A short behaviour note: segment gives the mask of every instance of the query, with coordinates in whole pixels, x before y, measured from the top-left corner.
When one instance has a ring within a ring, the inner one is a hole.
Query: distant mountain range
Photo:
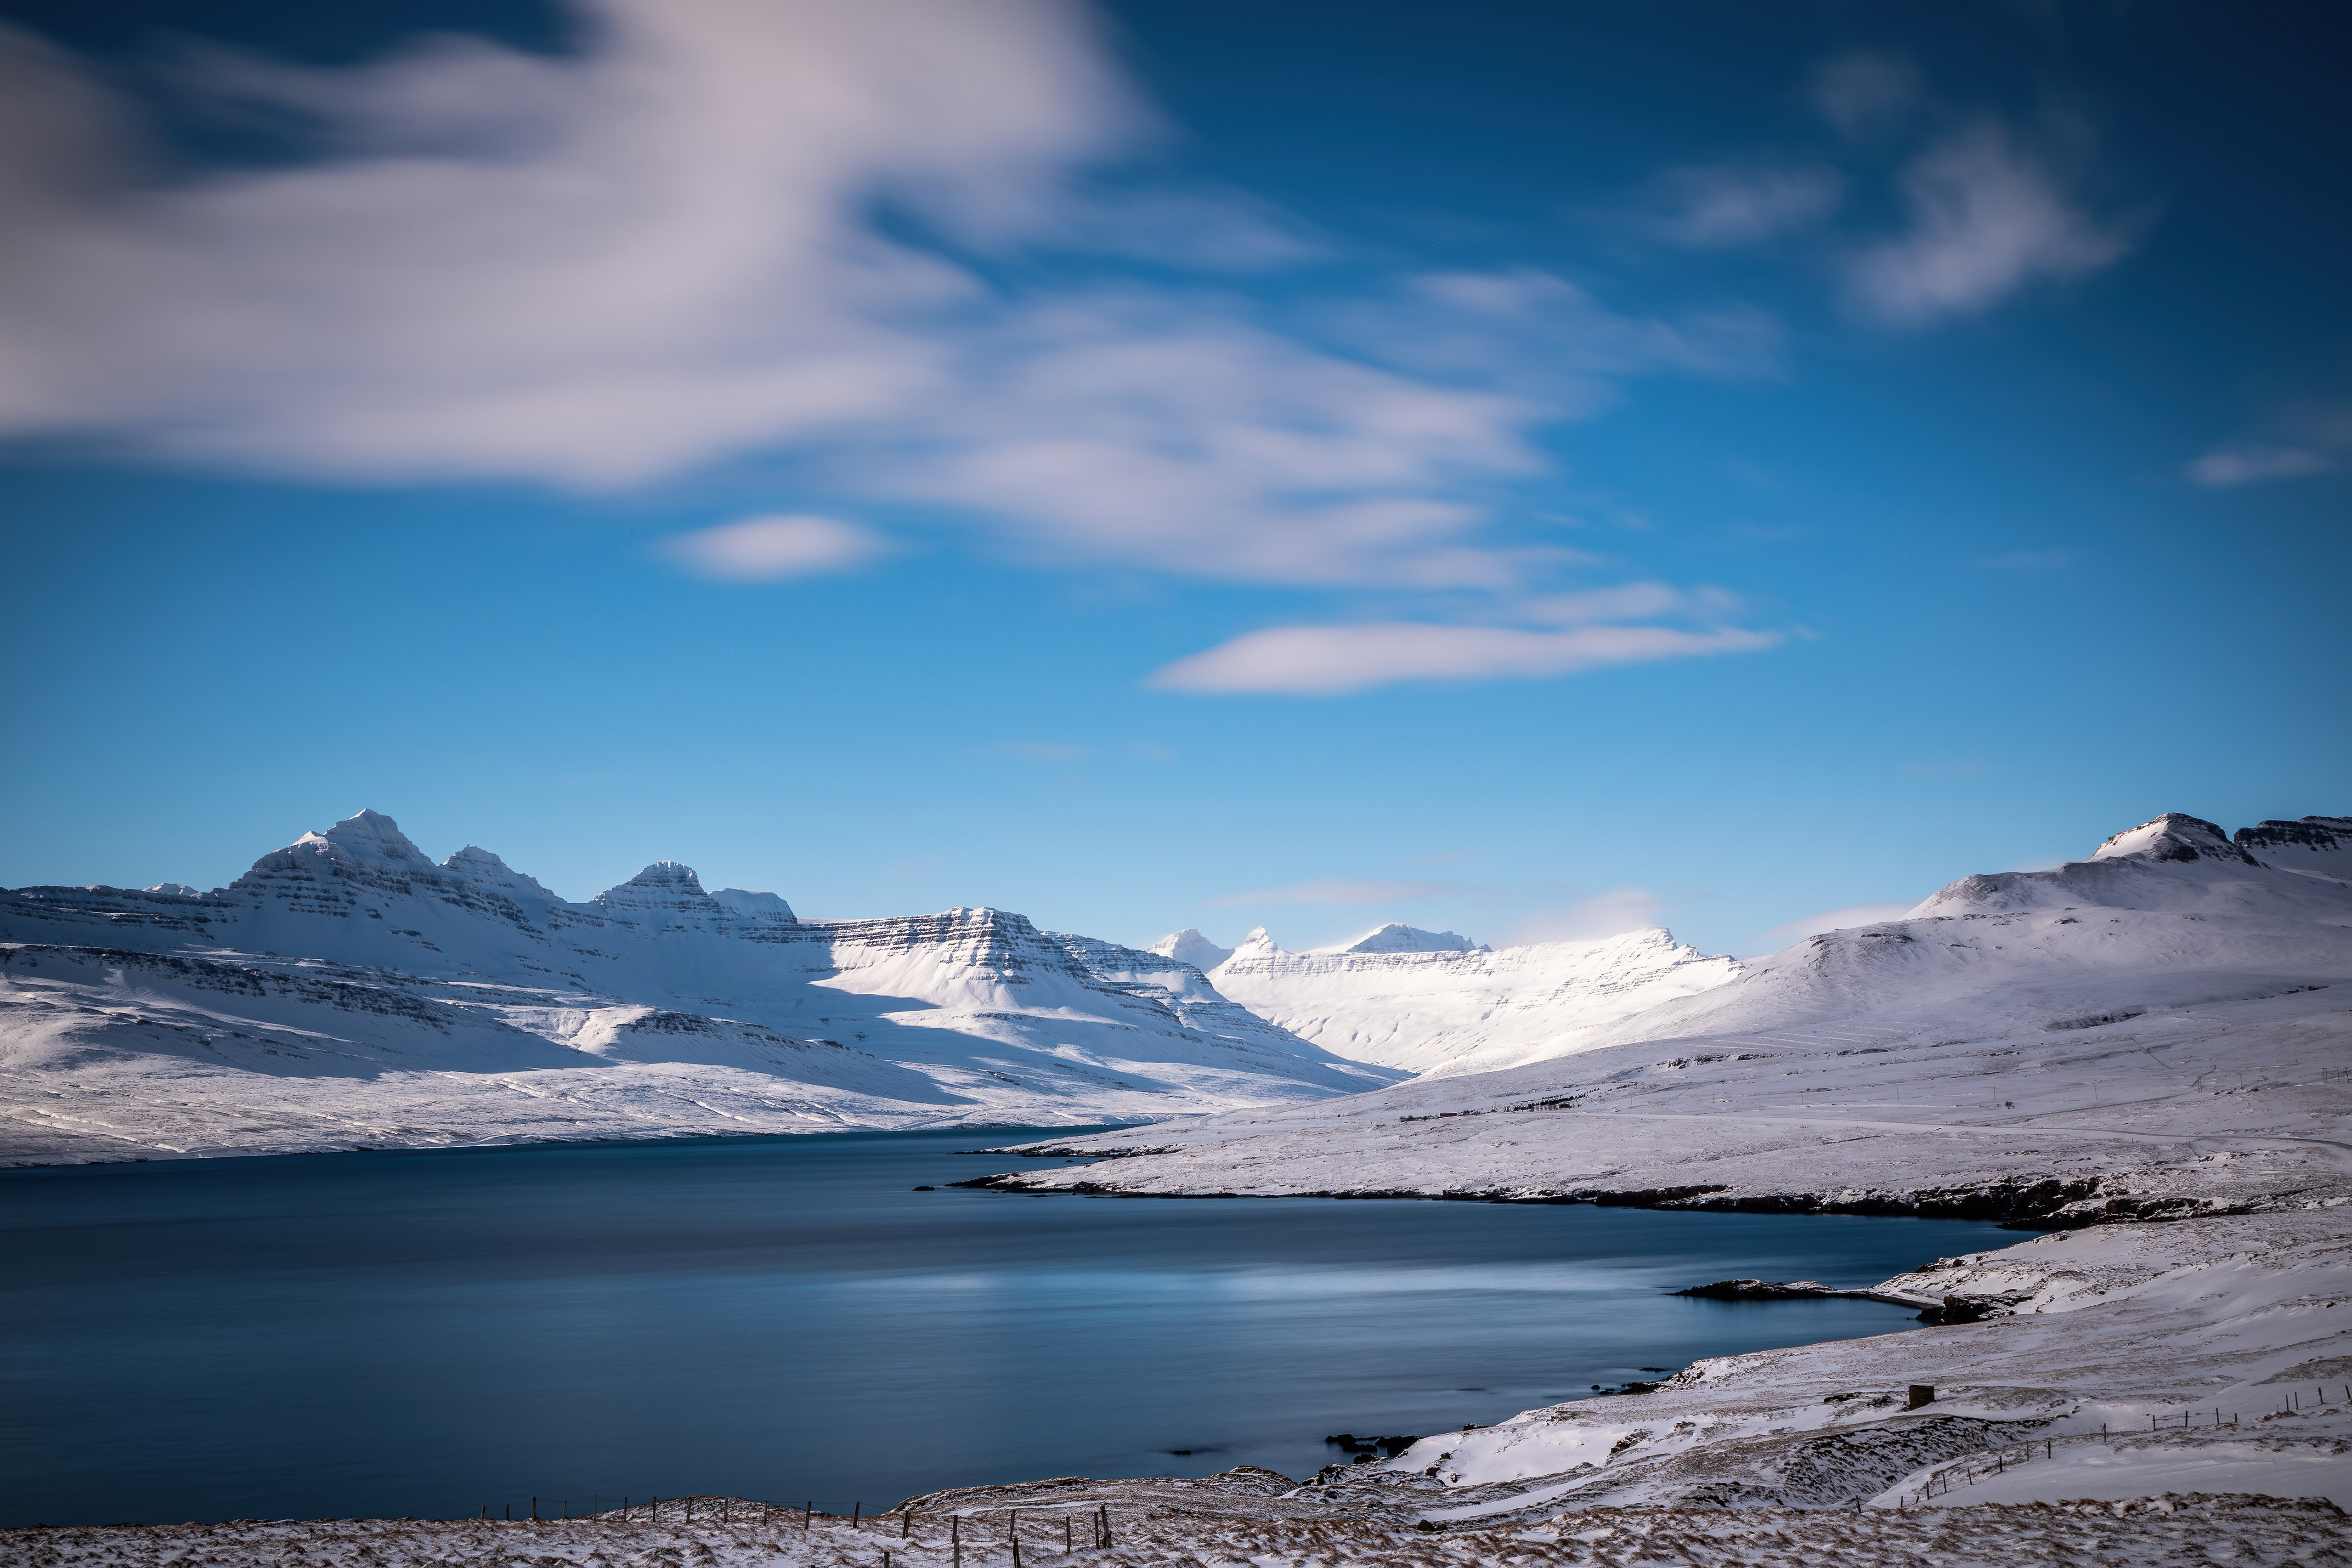
[[[664,860],[586,902],[570,902],[473,846],[435,864],[384,815],[365,811],[266,856],[226,889],[50,887],[0,892],[0,1159],[16,1163],[339,1148],[880,1127],[1104,1124],[1345,1093],[1397,1080],[1401,1073],[1339,1058],[1226,1000],[1188,963],[1081,936],[1039,931],[1024,917],[985,908],[869,921],[803,921],[775,893],[702,888],[693,868]]]
[[[434,863],[385,816],[366,811],[268,855],[226,889],[55,887],[0,891],[0,1160],[16,1163],[568,1139],[879,1128],[1139,1123],[1319,1100],[1424,1079],[1360,1103],[1417,1105],[1443,1082],[1580,1081],[1585,1055],[1633,1040],[1794,1037],[1869,1054],[1912,1037],[2082,1029],[2218,999],[2287,993],[2352,977],[2352,818],[2267,822],[2236,835],[2174,813],[2110,839],[2088,860],[2051,871],[1962,878],[1895,922],[1824,934],[1752,963],[1703,955],[1654,928],[1591,942],[1486,948],[1461,935],[1388,923],[1326,949],[1287,952],[1260,930],[1231,951],[1184,930],[1145,950],[1035,928],[1024,917],[985,908],[865,921],[803,921],[774,892],[704,889],[693,868],[664,860],[587,901],[569,902],[478,847]]]

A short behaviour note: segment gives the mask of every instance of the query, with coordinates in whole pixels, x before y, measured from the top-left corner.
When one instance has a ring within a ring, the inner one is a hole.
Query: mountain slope
[[[1737,960],[1702,955],[1655,928],[1596,941],[1548,942],[1490,950],[1456,936],[1390,924],[1334,948],[1290,953],[1259,929],[1209,974],[1219,992],[1286,1029],[1338,1055],[1433,1078],[1489,1071],[1572,1053],[1604,1039],[1610,1028],[1651,1007],[1725,984],[1741,973]]]
[[[1397,1076],[1336,1058],[1231,1004],[1187,963],[1079,936],[1039,931],[1021,916],[982,908],[875,921],[802,921],[773,893],[704,889],[691,868],[661,861],[587,902],[569,902],[474,846],[436,865],[382,815],[365,812],[263,857],[230,887],[202,895],[182,889],[34,888],[0,895],[0,1159],[27,1161],[576,1137],[973,1124],[1091,1124],[1349,1092]]]
[[[1137,1155],[1105,1167],[999,1176],[995,1185],[1166,1193],[1386,1193],[1632,1201],[1685,1206],[2094,1218],[2352,1201],[2352,884],[2305,868],[2352,843],[2352,826],[2265,824],[2233,842],[2210,823],[2171,815],[2110,840],[2094,858],[2050,871],[1960,879],[1896,921],[1822,934],[1750,965],[1733,981],[1600,1026],[1582,1054],[1496,1072],[1423,1080],[1314,1107],[1239,1112],[1070,1144],[1076,1152]]]

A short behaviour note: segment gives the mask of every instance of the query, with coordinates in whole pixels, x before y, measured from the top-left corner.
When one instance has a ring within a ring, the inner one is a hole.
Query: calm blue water
[[[715,1492],[869,1508],[941,1486],[1063,1475],[1205,1474],[1248,1461],[1301,1477],[1339,1458],[1324,1434],[1421,1434],[1497,1417],[1706,1355],[1906,1328],[1906,1313],[1864,1302],[1724,1304],[1664,1297],[1678,1286],[1746,1274],[1862,1285],[1932,1258],[2018,1240],[1985,1224],[1408,1202],[1158,1201],[945,1191],[943,1184],[1014,1163],[953,1151],[1018,1135],[963,1131],[280,1158],[0,1173],[0,1523],[467,1513],[488,1505]]]

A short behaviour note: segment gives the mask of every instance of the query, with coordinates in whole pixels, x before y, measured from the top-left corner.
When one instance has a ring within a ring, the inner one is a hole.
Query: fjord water
[[[1059,1476],[1199,1475],[1253,1462],[1303,1479],[1341,1455],[1325,1434],[1425,1434],[1501,1416],[1708,1355],[1911,1328],[1903,1311],[1861,1301],[1725,1304],[1666,1295],[1685,1284],[1746,1275],[1864,1285],[1932,1258],[2019,1239],[1982,1223],[1392,1201],[1164,1201],[954,1190],[945,1184],[1018,1163],[961,1152],[1020,1136],[1003,1130],[154,1163],[0,1173],[0,1332],[6,1343],[0,1523],[474,1513],[708,1491],[867,1510],[942,1486]]]

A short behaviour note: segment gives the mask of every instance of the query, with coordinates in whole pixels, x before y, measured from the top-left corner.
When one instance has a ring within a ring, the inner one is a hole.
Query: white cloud
[[[592,45],[579,58],[540,58],[481,42],[442,42],[382,64],[331,71],[264,65],[212,72],[222,93],[316,116],[331,150],[310,161],[153,186],[110,163],[106,142],[124,111],[57,58],[21,39],[7,52],[0,97],[14,105],[0,182],[14,263],[1,294],[0,429],[109,431],[149,450],[282,471],[406,479],[509,475],[589,486],[632,482],[762,444],[819,436],[902,411],[950,379],[945,344],[921,327],[971,305],[976,288],[967,273],[878,233],[866,210],[893,198],[939,226],[983,239],[1048,207],[1066,168],[1123,144],[1140,119],[1070,9],[1041,0],[982,0],[945,7],[901,0],[597,0]]]
[[[138,453],[277,473],[396,483],[509,478],[590,489],[638,485],[698,467],[783,450],[814,456],[819,478],[856,498],[937,503],[1057,564],[1098,561],[1236,581],[1511,593],[1571,558],[1564,550],[1499,544],[1484,533],[1495,488],[1543,468],[1527,429],[1598,407],[1625,375],[1769,372],[1778,329],[1754,311],[1671,323],[1620,318],[1567,282],[1532,271],[1412,279],[1342,355],[1269,325],[1234,300],[1175,283],[1083,288],[1052,267],[1004,284],[965,258],[1027,253],[1146,257],[1165,268],[1255,268],[1308,259],[1319,243],[1261,201],[1211,186],[1116,179],[1117,164],[1159,132],[1076,5],[1046,0],[586,0],[587,46],[559,58],[447,38],[376,64],[326,69],[211,55],[197,85],[317,130],[305,158],[156,183],[130,151],[131,110],[68,60],[18,34],[0,47],[0,208],[10,259],[0,278],[0,436],[99,436]]]
[[[1721,589],[1706,586],[1685,588],[1651,580],[1600,589],[1528,597],[1516,602],[1515,607],[1524,619],[1552,625],[1564,626],[1677,616],[1720,623],[1740,608],[1737,597]]]
[[[1630,887],[1612,889],[1565,907],[1535,911],[1516,921],[1509,939],[1514,943],[1595,940],[1626,931],[1659,925],[1666,903],[1660,896],[1645,889]]]
[[[1325,313],[1335,332],[1379,359],[1420,372],[1503,387],[1565,413],[1588,412],[1609,402],[1623,376],[1665,369],[1727,380],[1779,374],[1782,331],[1776,320],[1750,308],[1718,309],[1674,321],[1619,316],[1578,285],[1549,272],[1521,268],[1496,271],[1429,273],[1408,278],[1390,295],[1335,306]]]
[[[1759,164],[1720,167],[1686,167],[1667,172],[1658,179],[1651,211],[1639,226],[1667,243],[1696,249],[1724,248],[1759,243],[1824,220],[1843,197],[1844,180],[1833,170],[1821,164]]]
[[[1827,931],[1877,924],[1900,919],[1917,904],[1914,902],[1866,903],[1835,908],[1782,924],[1759,933],[1750,951],[1759,953],[1774,952],[1812,935]]]
[[[887,552],[889,543],[879,535],[857,524],[822,516],[787,515],[752,518],[669,537],[657,542],[656,549],[688,571],[706,577],[742,581],[768,581],[845,571],[868,563]]]
[[[2087,213],[2066,190],[2049,160],[2024,147],[2008,125],[1988,118],[1932,145],[1906,169],[1903,183],[1912,218],[1908,232],[1864,251],[1853,260],[1848,281],[1863,309],[1890,323],[1911,326],[1990,308],[2032,282],[2077,277],[2110,264],[2130,248],[2124,232]]]
[[[1778,634],[1729,627],[1695,631],[1661,626],[1592,626],[1560,631],[1404,623],[1278,627],[1254,632],[1168,665],[1150,677],[1149,684],[1160,689],[1205,693],[1267,693],[1309,696],[1340,695],[1402,681],[1553,678],[1604,667],[1769,648],[1782,640]]]
[[[2196,458],[2185,468],[2189,479],[2207,488],[2230,488],[2263,481],[2333,471],[2338,466],[2336,459],[2327,454],[2304,447],[2244,444],[2217,448]]]
[[[1438,894],[1461,891],[1463,883],[1403,880],[1395,881],[1321,879],[1279,889],[1227,895],[1207,900],[1209,907],[1235,907],[1268,903],[1339,904],[1351,905],[1407,902]]]

